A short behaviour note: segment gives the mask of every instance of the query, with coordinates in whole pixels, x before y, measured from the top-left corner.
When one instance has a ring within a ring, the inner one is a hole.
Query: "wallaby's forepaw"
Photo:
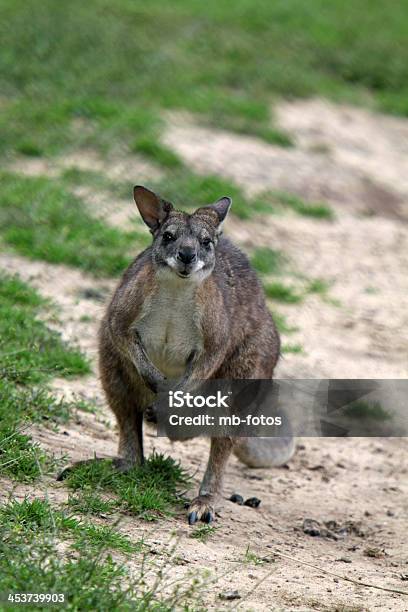
[[[188,521],[191,526],[200,520],[205,523],[211,523],[214,519],[215,515],[214,504],[214,500],[212,495],[201,495],[197,497],[190,503],[188,511]]]
[[[118,472],[122,473],[126,473],[132,469],[136,464],[124,458],[120,457],[114,457],[112,461],[113,466]],[[144,460],[143,455],[140,460],[140,465],[144,463]]]

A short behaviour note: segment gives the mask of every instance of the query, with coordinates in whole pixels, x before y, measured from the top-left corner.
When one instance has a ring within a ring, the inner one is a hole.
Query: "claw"
[[[192,511],[188,516],[188,521],[190,525],[192,525],[196,523],[198,518],[198,516],[196,511]]]
[[[201,520],[206,523],[209,524],[211,523],[213,519],[213,515],[212,515],[211,511],[207,511],[209,512],[206,512],[202,515]]]

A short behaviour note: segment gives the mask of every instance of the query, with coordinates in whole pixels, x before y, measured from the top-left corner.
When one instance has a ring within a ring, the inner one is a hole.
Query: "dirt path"
[[[243,222],[231,218],[226,229],[241,246],[265,245],[285,250],[299,274],[331,282],[330,298],[338,300],[339,306],[312,295],[299,305],[278,308],[299,331],[287,338],[302,345],[304,354],[287,354],[279,366],[279,375],[297,377],[406,377],[408,373],[408,223],[407,147],[402,136],[408,132],[408,122],[370,115],[362,111],[314,101],[282,105],[277,111],[281,125],[293,133],[299,145],[293,150],[281,150],[253,139],[209,130],[173,117],[164,138],[197,172],[213,172],[233,178],[252,194],[271,188],[302,193],[302,197],[325,198],[336,208],[335,222],[319,221],[290,215]],[[191,538],[183,515],[152,525],[124,516],[120,528],[132,537],[142,537],[159,552],[169,545],[171,531],[179,535],[177,564],[170,571],[176,576],[207,568],[219,576],[218,583],[207,591],[206,600],[209,609],[229,609],[218,597],[219,592],[237,590],[242,597],[241,610],[408,611],[408,597],[354,585],[273,554],[277,551],[355,580],[408,591],[401,576],[407,576],[408,446],[407,439],[303,439],[291,465],[272,470],[249,470],[232,458],[226,474],[225,498],[234,492],[262,499],[259,510],[236,506],[225,499],[219,509],[216,533],[205,544]],[[63,337],[77,342],[96,364],[96,328],[114,281],[97,281],[65,266],[53,266],[5,253],[0,255],[0,266],[11,272],[16,271],[59,305]],[[100,390],[95,370],[86,380],[53,382],[59,392],[96,400],[99,409],[96,415],[82,414],[60,433],[36,428],[33,435],[51,451],[67,453],[73,461],[93,455],[110,456],[116,453],[116,431]],[[170,453],[200,480],[208,452],[207,440],[176,444],[147,435],[147,448]],[[304,518],[352,525],[352,532],[338,540],[304,534],[302,527]],[[66,499],[64,484],[45,483],[59,501]],[[128,222],[118,216],[113,223]],[[77,158],[71,164],[81,166]]]

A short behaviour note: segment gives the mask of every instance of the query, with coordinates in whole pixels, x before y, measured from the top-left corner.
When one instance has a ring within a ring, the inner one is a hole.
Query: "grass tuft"
[[[363,401],[356,401],[351,404],[344,409],[344,414],[354,419],[361,419],[359,420],[367,419],[379,421],[384,421],[389,420],[393,417],[390,413],[385,410],[379,402],[375,402],[371,403]]]
[[[276,326],[279,332],[283,334],[291,334],[300,331],[298,327],[290,325],[287,321],[287,317],[281,313],[277,312],[273,309],[272,315]]]
[[[327,293],[330,287],[330,283],[322,279],[315,279],[311,281],[310,282],[307,287],[307,291],[308,293],[319,294],[325,296]]]
[[[153,454],[142,466],[134,468],[124,474],[118,472],[109,460],[102,460],[91,462],[78,466],[71,472],[66,481],[68,486],[77,493],[75,503],[84,505],[88,512],[100,513],[100,505],[93,499],[88,504],[90,494],[108,493],[115,496],[118,503],[118,507],[148,521],[155,520],[161,516],[171,515],[184,501],[179,489],[189,489],[189,477],[179,464],[171,458],[158,454]]]
[[[191,538],[198,540],[201,542],[206,543],[210,537],[216,533],[217,527],[209,525],[201,525],[194,529],[194,530],[190,535]]]
[[[259,565],[263,565],[266,561],[266,560],[258,556],[257,554],[250,550],[250,546],[248,543],[247,549],[246,549],[243,561],[248,564]]]
[[[273,192],[269,196],[272,200],[272,202],[276,202],[282,207],[291,209],[299,215],[319,219],[333,220],[334,214],[331,208],[327,204],[318,202],[318,203],[307,202],[296,195],[283,192]]]
[[[286,258],[282,252],[268,247],[259,247],[254,250],[251,259],[251,263],[255,270],[261,274],[267,275],[272,274],[280,274],[283,270],[286,263]]]
[[[92,514],[98,516],[112,514],[120,506],[120,502],[115,499],[105,499],[90,489],[84,489],[76,493],[70,493],[68,500],[68,506],[75,512],[83,514]]]
[[[284,284],[280,282],[273,282],[264,284],[265,293],[267,297],[277,301],[289,304],[293,304],[301,302],[304,297],[298,293],[291,287]]]
[[[304,352],[302,345],[298,344],[283,344],[281,348],[282,355],[283,354],[303,354]]]

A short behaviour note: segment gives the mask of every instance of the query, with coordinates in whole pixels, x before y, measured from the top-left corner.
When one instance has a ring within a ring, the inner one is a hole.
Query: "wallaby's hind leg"
[[[110,408],[115,415],[119,430],[119,445],[118,452],[120,460],[116,461],[120,470],[128,469],[135,465],[141,465],[144,459],[143,454],[143,410],[152,402],[152,393],[148,390],[143,381],[133,367],[130,372],[116,353],[108,333],[101,333],[99,356],[99,366],[101,383]]]
[[[143,444],[143,413],[135,410],[133,406],[133,412],[130,410],[116,415],[119,428],[119,444],[118,453],[123,465],[130,468],[136,465],[140,465],[144,463]]]
[[[118,452],[120,459],[119,469],[124,470],[129,469],[136,465],[140,465],[144,462],[143,451],[143,424],[142,397],[139,388],[131,384],[131,381],[127,379],[126,375],[119,367],[107,370],[101,367],[101,378],[103,386],[109,406],[115,415],[119,430],[119,441]]]
[[[232,449],[233,444],[231,438],[212,438],[209,458],[208,463],[199,491],[199,495],[191,502],[188,512],[188,519],[190,526],[199,520],[209,523],[214,519],[215,512],[214,503],[222,488],[222,479],[225,468]]]

